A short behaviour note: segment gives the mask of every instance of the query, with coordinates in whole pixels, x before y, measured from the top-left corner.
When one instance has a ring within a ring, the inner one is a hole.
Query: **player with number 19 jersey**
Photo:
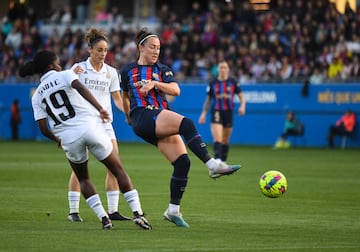
[[[99,116],[99,112],[95,112],[91,108],[90,103],[83,98],[70,84],[75,80],[80,78],[71,70],[67,70],[58,72],[53,70],[51,70],[40,78],[41,83],[40,83],[32,97],[32,104],[34,113],[34,117],[36,121],[47,117],[52,132],[64,142],[72,142],[78,139],[86,132],[92,129],[96,128],[96,123],[98,120],[94,118]]]

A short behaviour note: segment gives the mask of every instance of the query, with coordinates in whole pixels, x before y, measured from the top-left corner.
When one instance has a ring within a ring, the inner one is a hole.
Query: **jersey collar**
[[[40,77],[40,81],[42,81],[52,74],[56,72],[55,70],[51,70],[49,71]]]
[[[89,70],[91,70],[96,73],[106,73],[107,71],[105,64],[105,62],[99,72],[94,69],[90,62],[90,56],[86,61],[86,68]]]

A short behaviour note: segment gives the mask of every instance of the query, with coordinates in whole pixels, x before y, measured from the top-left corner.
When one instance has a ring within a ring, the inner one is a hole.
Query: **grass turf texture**
[[[81,216],[86,220],[82,223],[69,223],[66,218],[68,213],[67,184],[70,173],[70,167],[62,150],[56,148],[56,144],[48,142],[0,142],[0,186],[1,194],[0,217],[0,251],[126,251],[130,252],[219,251],[360,251],[360,192],[359,188],[360,164],[359,150],[292,149],[276,151],[268,147],[231,146],[229,163],[241,163],[243,167],[239,172],[231,176],[225,176],[215,181],[210,179],[204,165],[191,153],[192,166],[190,171],[188,187],[183,199],[181,210],[185,219],[190,225],[189,229],[179,228],[169,222],[163,220],[162,214],[167,207],[169,194],[169,180],[171,169],[167,161],[151,145],[120,143],[120,156],[140,195],[143,209],[153,227],[152,231],[141,230],[131,222],[114,222],[115,229],[111,231],[102,230],[101,225],[82,197],[80,206]],[[288,190],[282,197],[275,199],[266,198],[259,191],[258,184],[260,176],[266,171],[271,169],[280,170],[288,179]],[[105,171],[102,165],[91,156],[90,167],[90,174],[106,208],[106,200],[104,186]],[[131,217],[131,211],[122,196],[120,202],[120,211]]]

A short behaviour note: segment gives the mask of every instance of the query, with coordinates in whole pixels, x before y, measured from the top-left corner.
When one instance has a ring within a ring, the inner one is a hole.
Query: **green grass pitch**
[[[68,213],[67,184],[71,169],[62,150],[57,148],[55,143],[45,142],[6,142],[0,142],[0,192],[1,197],[0,212],[0,251],[116,251],[133,252],[242,251],[289,251],[293,252],[334,251],[360,251],[360,153],[358,149],[336,150],[298,148],[286,150],[273,150],[268,147],[231,146],[228,163],[242,163],[241,171],[231,176],[226,176],[214,181],[208,177],[207,169],[194,155],[190,153],[192,163],[187,190],[184,195],[181,210],[185,219],[190,225],[189,229],[179,228],[163,219],[162,215],[168,204],[171,167],[155,148],[149,145],[132,143],[119,143],[121,159],[140,194],[142,206],[153,227],[152,231],[141,230],[131,222],[114,222],[115,227],[112,231],[102,230],[101,224],[82,197],[80,207],[81,214],[85,221],[81,223],[69,223],[66,218]],[[275,199],[266,198],[259,191],[258,184],[260,176],[266,171],[273,169],[280,170],[288,179],[288,190],[282,197]],[[106,208],[106,201],[104,185],[105,168],[91,156],[89,164],[91,177]],[[122,196],[119,205],[121,213],[131,216],[131,211]]]

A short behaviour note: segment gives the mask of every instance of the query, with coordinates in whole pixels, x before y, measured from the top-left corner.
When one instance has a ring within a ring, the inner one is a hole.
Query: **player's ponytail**
[[[53,62],[57,60],[57,57],[55,53],[51,51],[40,51],[35,55],[34,60],[27,61],[19,70],[19,74],[22,78],[23,77],[30,75],[37,74],[43,75],[45,73],[50,70],[50,66]]]
[[[34,74],[35,73],[34,66],[34,60],[33,62],[32,60],[27,62],[22,66],[20,67],[19,72],[20,77],[25,77],[30,75],[30,76]]]

